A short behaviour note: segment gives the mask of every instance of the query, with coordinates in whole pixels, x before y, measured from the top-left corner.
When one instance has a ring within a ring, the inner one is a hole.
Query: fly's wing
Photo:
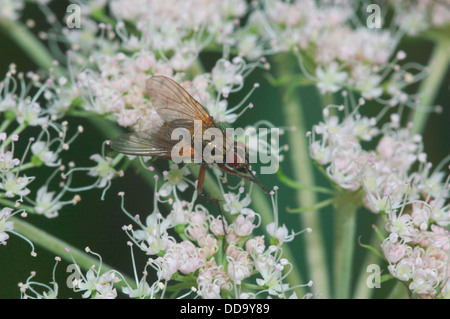
[[[191,129],[193,125],[190,120],[175,120],[168,123],[163,123],[162,126],[147,130],[128,133],[119,136],[111,140],[110,143],[111,148],[118,152],[128,155],[141,156],[157,156],[166,159],[172,159],[172,149],[179,150],[178,156],[185,158],[192,157],[191,137]],[[172,139],[172,133],[174,129],[182,130],[186,135],[182,138],[178,133],[174,139]]]
[[[216,127],[210,116],[203,106],[192,97],[186,90],[173,80],[164,76],[154,76],[147,80],[146,85],[147,94],[151,99],[155,110],[164,121],[169,122],[180,119],[189,120],[193,121],[198,120],[202,121],[202,126],[209,127]]]
[[[166,148],[162,148],[158,141],[155,140],[155,132],[149,131],[141,131],[123,134],[111,140],[110,143],[111,148],[116,151],[127,155],[142,156],[159,156],[163,157],[168,155]]]
[[[180,145],[179,140],[172,140],[171,136],[174,129],[183,129],[188,132],[192,136],[199,133],[194,131],[195,125],[195,121],[201,121],[202,128],[216,127],[208,113],[186,90],[173,80],[164,76],[154,76],[146,81],[147,94],[151,98],[154,110],[158,115],[152,123],[152,128],[148,130],[135,132],[124,134],[111,140],[110,145],[112,149],[124,154],[138,156],[158,156],[165,159],[171,159],[172,150],[174,147],[181,148],[181,157],[192,157],[194,153],[190,140],[184,138],[185,142]]]

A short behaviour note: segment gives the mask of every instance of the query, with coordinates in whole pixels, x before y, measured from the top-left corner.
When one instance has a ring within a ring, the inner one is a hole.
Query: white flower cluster
[[[129,215],[138,226],[128,225],[123,227],[133,243],[146,254],[156,256],[149,259],[148,264],[157,271],[158,282],[164,282],[164,287],[170,281],[181,281],[182,276],[195,276],[196,284],[188,288],[203,298],[222,298],[226,296],[243,297],[255,297],[263,293],[282,298],[291,297],[293,287],[283,281],[287,274],[284,270],[291,263],[282,256],[281,243],[293,240],[296,234],[288,235],[285,227],[272,224],[266,228],[276,244],[266,246],[264,236],[254,236],[254,230],[260,226],[258,214],[249,207],[250,197],[240,199],[245,189],[241,188],[239,193],[223,193],[226,203],[224,207],[233,222],[227,223],[221,216],[215,217],[203,206],[194,202],[197,196],[195,191],[191,203],[179,198],[179,192],[185,193],[191,188],[195,190],[195,186],[185,177],[188,172],[173,164],[170,171],[164,173],[164,183],[155,190],[154,211],[142,223],[139,216],[132,216],[123,208],[124,212]],[[162,217],[158,207],[169,202],[172,208],[168,216]],[[257,291],[246,289],[245,282],[255,282],[261,288]],[[182,240],[172,235],[171,230],[175,230]],[[173,195],[171,200],[168,195]]]
[[[233,0],[167,0],[163,1],[141,0],[111,0],[77,1],[82,10],[82,29],[64,27],[52,14],[47,0],[36,0],[37,6],[46,14],[52,30],[39,32],[40,38],[49,42],[49,51],[55,59],[53,66],[64,74],[51,69],[46,79],[34,72],[18,73],[13,64],[0,86],[0,203],[5,206],[0,211],[0,243],[5,244],[14,230],[14,216],[25,211],[52,218],[57,216],[65,205],[77,203],[80,199],[78,192],[99,188],[105,193],[114,177],[123,175],[115,168],[125,156],[107,157],[104,150],[90,155],[93,167],[78,167],[72,162],[64,165],[61,157],[83,128],[69,135],[69,125],[62,117],[73,114],[83,116],[100,115],[115,124],[135,130],[145,130],[151,126],[156,114],[146,93],[145,81],[154,74],[173,78],[201,103],[218,122],[234,123],[243,112],[254,106],[246,100],[260,84],[255,84],[241,101],[232,107],[228,98],[234,93],[243,90],[246,77],[256,68],[270,68],[265,57],[290,51],[297,58],[304,77],[316,85],[322,95],[342,91],[346,101],[354,99],[353,91],[363,96],[355,108],[330,106],[324,109],[324,121],[316,125],[310,133],[310,156],[322,167],[334,186],[359,195],[363,206],[386,217],[389,235],[382,245],[392,276],[408,283],[410,290],[422,297],[450,297],[449,270],[449,233],[444,229],[450,222],[447,200],[449,180],[442,171],[442,165],[431,171],[420,135],[411,135],[411,127],[401,128],[399,114],[392,115],[389,123],[380,127],[380,119],[394,106],[417,108],[418,97],[409,93],[409,86],[423,80],[428,70],[415,63],[405,63],[406,53],[397,49],[403,35],[440,34],[448,26],[450,11],[446,5],[428,0],[419,0],[407,4],[389,1],[393,14],[391,25],[369,30],[360,19],[359,11],[366,9],[350,0],[271,0],[257,1]],[[159,186],[159,175],[155,172],[154,210],[142,221],[125,210],[122,193],[122,209],[136,224],[122,227],[130,239],[129,245],[150,256],[139,279],[134,266],[136,282],[131,284],[117,271],[102,272],[101,267],[92,267],[72,285],[85,298],[116,298],[118,282],[124,285],[121,291],[133,298],[164,297],[169,283],[183,283],[186,296],[214,298],[296,297],[293,286],[286,283],[292,264],[282,256],[282,243],[293,240],[297,234],[278,224],[276,193],[271,195],[275,221],[265,226],[270,241],[254,232],[261,226],[260,214],[249,207],[250,198],[243,188],[231,192],[221,189],[227,221],[212,214],[197,202],[196,184],[190,179],[188,168],[173,165],[162,176],[163,184]],[[0,28],[19,20],[26,1],[0,0]],[[36,293],[33,273],[20,288],[23,297],[56,297],[59,291],[56,283],[43,295]],[[385,107],[377,117],[365,117],[358,112],[367,99],[377,101]],[[221,52],[220,56],[210,70],[204,70],[198,59],[203,50]],[[74,187],[72,182],[79,171],[95,180],[87,185]],[[32,168],[51,170],[46,180],[36,183]],[[151,286],[146,281],[149,267],[156,271],[157,279]],[[171,212],[164,218],[160,212],[160,206],[167,206]],[[25,150],[18,156],[17,144],[23,141]],[[28,128],[38,128],[40,132],[28,137]],[[180,191],[186,196],[193,192],[189,201],[180,199]],[[372,150],[365,149],[369,143],[377,144]],[[27,26],[32,27],[35,22],[28,20]],[[346,117],[339,116],[343,109]]]
[[[414,98],[407,95],[405,88],[421,79],[424,70],[416,64],[400,66],[397,63],[405,58],[405,52],[394,53],[405,31],[397,26],[369,29],[364,21],[358,17],[358,4],[353,1],[290,1],[264,0],[256,9],[251,11],[246,32],[253,34],[254,45],[247,44],[249,36],[240,36],[238,41],[245,42],[246,51],[240,51],[244,57],[256,51],[266,55],[282,52],[294,52],[297,56],[304,75],[314,82],[323,94],[329,92],[334,93],[341,89],[346,89],[358,92],[366,99],[376,99],[386,104],[395,105],[399,102],[412,106]],[[405,21],[402,16],[411,13],[407,5],[400,5],[393,0],[394,7],[398,7],[395,13],[398,20]],[[360,5],[364,17],[366,6]],[[382,96],[387,96],[387,100],[383,100]],[[411,30],[408,25],[404,29]]]
[[[116,0],[97,4],[81,3],[83,15],[83,29],[62,28],[58,23],[53,26],[63,34],[64,39],[51,33],[41,33],[42,38],[54,43],[51,47],[59,46],[61,41],[68,49],[61,63],[68,64],[69,79],[60,84],[58,96],[53,109],[56,114],[64,114],[77,98],[81,99],[83,109],[113,117],[119,125],[136,129],[146,129],[152,118],[151,104],[146,95],[145,82],[151,75],[163,75],[177,79],[202,104],[220,121],[231,123],[240,115],[235,112],[241,110],[245,101],[228,110],[228,95],[243,88],[243,79],[256,67],[267,67],[265,60],[249,63],[239,57],[231,59],[226,51],[210,73],[206,72],[200,74],[190,81],[183,81],[184,72],[196,67],[198,53],[208,45],[229,47],[229,38],[238,26],[238,21],[247,12],[247,4],[244,0],[226,1],[207,1],[201,0],[190,2],[177,0],[166,2],[150,1],[144,0],[130,6],[129,1]],[[114,25],[97,22],[90,14],[97,10],[104,10],[108,7],[115,21]],[[60,52],[55,52],[55,56],[61,56]]]
[[[72,161],[68,164],[69,169],[63,164],[62,157],[63,153],[69,150],[72,143],[83,130],[82,125],[72,131],[67,121],[60,121],[57,115],[52,113],[52,107],[41,107],[42,103],[53,106],[54,98],[60,93],[53,77],[43,82],[37,74],[30,72],[26,74],[18,73],[15,65],[11,65],[6,77],[0,82],[0,110],[3,115],[3,121],[0,126],[0,199],[3,205],[13,208],[17,208],[17,213],[25,211],[51,218],[58,216],[61,209],[66,205],[74,205],[80,201],[80,196],[75,194],[78,190],[71,187],[73,176],[72,172],[79,170],[89,170],[89,175],[97,177],[96,186],[104,188],[107,183],[115,175],[105,165],[88,168],[75,167]],[[47,175],[35,174],[37,168],[49,171]],[[3,218],[14,215],[10,212],[3,214]],[[100,161],[100,155],[94,156],[93,160]],[[17,151],[19,142],[24,148]],[[3,236],[2,242],[6,243],[7,238]],[[4,228],[12,230],[8,221],[9,226]],[[36,175],[42,176],[36,181]],[[30,185],[36,185],[37,189]]]
[[[432,171],[423,148],[422,136],[411,134],[411,127],[401,128],[398,114],[391,115],[391,121],[379,129],[377,118],[366,118],[355,112],[341,120],[337,115],[331,115],[330,109],[325,109],[325,121],[315,126],[310,136],[310,147],[311,157],[320,165],[326,167],[326,174],[337,187],[353,192],[361,194],[363,205],[372,212],[382,214],[387,220],[386,229],[390,234],[383,242],[382,247],[389,265],[389,271],[397,279],[408,282],[410,290],[423,298],[429,298],[437,296],[448,298],[450,286],[448,281],[450,241],[450,233],[444,228],[450,224],[450,211],[447,203],[449,196],[449,176],[445,177],[442,165]],[[377,141],[374,150],[366,150],[364,145],[371,141]]]

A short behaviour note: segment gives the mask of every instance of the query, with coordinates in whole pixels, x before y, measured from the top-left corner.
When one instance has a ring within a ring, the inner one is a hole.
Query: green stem
[[[3,144],[3,148],[6,148],[12,140],[12,136],[16,135],[20,135],[20,134],[27,126],[23,124],[22,124],[18,126],[12,133],[8,134],[8,136],[4,143]]]
[[[54,59],[48,51],[46,47],[42,44],[40,40],[36,38],[34,34],[28,30],[25,26],[18,21],[13,21],[5,19],[0,19],[0,28],[3,29],[5,34],[7,35],[20,46],[27,55],[40,67],[46,71],[51,68],[53,69],[56,76],[60,76],[66,73],[59,67],[54,65],[53,62]]]
[[[284,101],[282,108],[286,126],[295,127],[295,131],[288,131],[288,144],[290,148],[290,155],[292,166],[292,173],[294,180],[299,181],[307,185],[315,185],[314,171],[314,167],[309,155],[308,141],[305,136],[307,131],[306,124],[301,103],[301,98],[296,90],[290,97],[289,101]],[[319,216],[316,211],[312,210],[310,212],[298,216],[304,226],[312,228],[312,233],[308,234],[305,238],[310,275],[314,283],[313,287],[313,291],[320,291],[325,299],[330,289],[330,281],[328,277],[328,272],[326,268],[325,247],[324,238]],[[297,70],[294,64],[289,62],[290,57],[280,56],[275,67],[278,77],[283,77]],[[314,207],[317,200],[316,194],[305,189],[299,189],[297,192],[297,201],[299,206]],[[282,93],[284,97],[289,90],[289,88],[284,88]]]
[[[21,167],[16,167],[10,170],[11,173],[16,173],[20,168],[20,172],[22,172],[28,169],[37,167],[37,165],[31,162],[29,162],[19,166]]]
[[[419,89],[419,95],[420,105],[411,113],[409,121],[413,123],[413,133],[422,134],[424,130],[429,114],[433,111],[432,105],[438,93],[450,63],[450,41],[441,41],[436,43],[430,61],[429,70],[429,74],[422,82]]]
[[[16,206],[16,202],[7,199],[1,198],[0,199],[0,204],[5,205],[3,206],[9,207],[15,209],[24,210],[28,213],[32,214],[36,214],[36,212],[35,208],[30,206],[21,204],[17,207]],[[2,193],[1,195],[3,195]]]
[[[358,202],[356,199],[360,197],[355,193],[344,192],[338,199],[335,206],[336,213],[335,236],[336,241],[335,252],[335,277],[336,281],[335,290],[335,297],[341,299],[346,299],[351,297],[352,279],[353,275],[352,271],[352,267],[355,243],[356,238],[355,234],[356,230],[356,215],[358,206]]]
[[[334,198],[329,198],[331,199],[328,199],[318,203],[311,207],[305,206],[300,207],[298,208],[292,209],[288,207],[287,210],[290,213],[301,213],[314,210],[319,210],[332,204],[335,200]]]
[[[277,173],[277,176],[280,181],[284,184],[291,188],[300,190],[307,190],[313,192],[328,194],[333,195],[335,192],[329,189],[324,187],[316,186],[305,185],[297,182],[289,178],[282,173],[281,169],[279,169]]]
[[[93,265],[100,266],[99,259],[92,256],[56,237],[37,227],[32,225],[20,218],[14,217],[10,217],[14,222],[14,230],[21,234],[34,243],[42,247],[60,257],[70,263],[73,263],[72,257],[81,268],[87,270]],[[102,262],[102,271],[103,273],[114,269]],[[133,287],[135,286],[135,280],[126,276],[123,276],[126,281]],[[125,283],[118,282],[117,286],[123,286]],[[70,248],[70,254],[65,250]]]
[[[0,132],[6,132],[6,130],[12,121],[13,120],[5,119],[2,122],[1,126],[0,124]]]
[[[380,264],[381,260],[380,256],[375,253],[371,251],[367,251],[361,264],[361,268],[359,270],[359,274],[356,280],[357,285],[356,286],[354,295],[356,299],[370,299],[374,292],[374,288],[370,288],[366,283],[367,277],[368,276],[367,267],[372,264]],[[370,238],[370,247],[380,247],[380,241],[375,231],[369,235],[364,237]],[[377,227],[385,227],[386,221],[382,216],[378,216],[377,223]]]

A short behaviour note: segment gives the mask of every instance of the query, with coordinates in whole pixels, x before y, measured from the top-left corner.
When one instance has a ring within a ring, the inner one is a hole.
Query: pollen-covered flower
[[[97,162],[97,166],[93,167],[89,170],[88,175],[99,178],[99,182],[97,187],[102,188],[108,183],[109,183],[112,178],[116,173],[115,169],[111,165],[113,159],[108,157],[104,157],[99,154],[91,155],[90,159]]]
[[[317,85],[322,94],[329,92],[335,92],[340,89],[342,84],[347,78],[347,73],[339,70],[339,65],[335,62],[333,62],[328,65],[323,67],[317,67],[316,73],[317,79]]]
[[[169,171],[164,171],[164,180],[166,181],[159,190],[159,194],[164,197],[169,196],[173,192],[177,190],[182,192],[190,185],[185,181],[185,176],[189,174],[189,170],[185,167],[180,167],[176,164],[172,164]]]
[[[228,96],[235,86],[239,90],[243,85],[243,75],[240,73],[244,70],[245,62],[240,58],[235,58],[232,62],[222,59],[217,62],[211,73],[212,81],[217,91],[221,93],[224,97],[228,97]]]
[[[26,175],[22,176],[18,176],[15,174],[8,172],[0,180],[0,189],[3,189],[5,192],[5,196],[11,198],[15,196],[19,196],[22,197],[29,194],[30,190],[26,187],[35,177],[27,177]]]
[[[2,10],[0,14],[0,18],[10,20],[16,20],[20,18],[21,12],[24,7],[24,3],[20,1],[6,0],[2,0],[0,3]]]
[[[241,199],[241,193],[239,192],[238,194],[232,193],[226,193],[224,196],[226,203],[224,206],[225,211],[229,212],[231,215],[242,214],[248,214],[252,210],[246,207],[251,203],[251,199],[249,196],[245,195],[245,197]]]
[[[9,238],[8,232],[11,232],[14,228],[14,222],[10,220],[8,220],[11,215],[12,211],[13,211],[12,208],[6,207],[4,207],[0,212],[0,243],[4,245],[6,244],[6,242]]]
[[[58,216],[59,210],[63,207],[63,203],[59,202],[58,199],[60,196],[55,197],[55,192],[50,192],[47,190],[47,186],[44,185],[37,191],[35,207],[36,214],[42,214],[49,218],[52,218]]]
[[[72,283],[74,292],[83,292],[82,296],[83,298],[104,299],[113,299],[117,297],[117,290],[113,285],[121,280],[117,275],[117,273],[113,270],[102,272],[102,261],[100,255],[97,254],[91,251],[89,247],[86,247],[85,251],[98,257],[100,261],[100,264],[98,268],[94,265],[83,275],[79,270],[79,265],[78,267],[76,279]],[[66,248],[67,253],[71,251]]]
[[[31,149],[32,152],[35,157],[35,161],[38,161],[43,163],[48,166],[54,166],[58,165],[58,163],[54,163],[57,161],[58,157],[56,153],[50,150],[49,149],[45,142],[41,141],[37,141],[32,144]]]

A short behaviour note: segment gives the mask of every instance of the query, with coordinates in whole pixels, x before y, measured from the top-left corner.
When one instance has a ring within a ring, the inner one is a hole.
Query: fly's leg
[[[262,185],[253,173],[248,167],[247,169],[247,173],[251,175],[249,176],[247,176],[239,172],[234,171],[227,167],[226,165],[222,164],[218,164],[219,168],[223,170],[225,172],[229,174],[237,176],[245,179],[251,182],[255,183],[267,194],[271,193],[269,192],[271,191],[264,186],[265,185]]]
[[[225,236],[227,235],[225,223],[225,219],[221,209],[221,207],[218,199],[209,196],[202,193],[202,191],[206,170],[206,165],[202,164],[200,168],[198,179],[197,190],[198,195],[199,195],[208,200],[214,202],[217,206],[219,213],[222,218],[222,223]]]

